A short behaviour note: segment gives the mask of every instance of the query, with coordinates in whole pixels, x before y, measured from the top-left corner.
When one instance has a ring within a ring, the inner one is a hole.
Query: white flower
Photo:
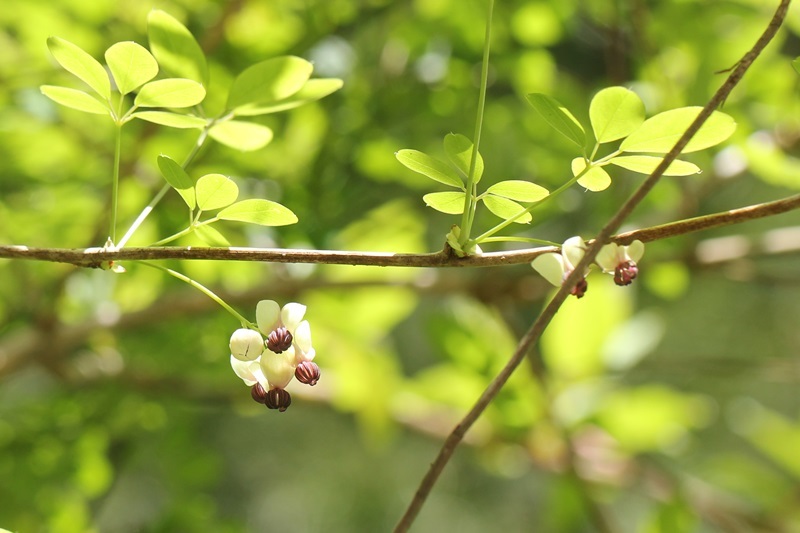
[[[644,245],[641,241],[635,240],[629,245],[625,246],[621,246],[615,243],[609,243],[602,247],[595,260],[604,272],[614,274],[614,280],[616,284],[621,286],[630,284],[638,275],[638,268],[637,263],[643,255],[644,251]]]
[[[260,333],[254,330],[245,328],[241,328],[236,330],[232,335],[229,344],[231,355],[241,361],[254,361],[260,356],[264,349],[264,341]]]
[[[298,303],[288,303],[281,309],[277,302],[270,300],[262,300],[257,305],[256,316],[259,329],[267,338],[267,348],[276,353],[285,351],[291,353],[295,365],[305,361],[312,361],[316,355],[312,346],[311,333],[309,322],[303,319],[307,307]],[[289,333],[290,337],[285,336],[285,332]]]
[[[586,245],[584,241],[581,237],[577,236],[569,239],[562,245],[561,253],[549,253],[538,256],[532,261],[531,266],[549,282],[555,286],[560,287],[583,257],[585,253]],[[581,279],[571,293],[580,298],[585,293],[587,286],[585,279]]]

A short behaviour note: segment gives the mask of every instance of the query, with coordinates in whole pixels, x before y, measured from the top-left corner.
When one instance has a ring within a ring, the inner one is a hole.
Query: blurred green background
[[[130,265],[125,276],[55,264],[0,260],[0,526],[18,532],[303,531],[387,531],[396,523],[446,435],[508,358],[552,289],[528,267],[435,270],[207,262],[165,263],[212,288],[252,320],[260,298],[306,303],[323,378],[317,387],[290,388],[295,402],[283,415],[256,404],[229,366],[228,337],[239,324],[204,295],[154,270]],[[413,531],[593,532],[581,494],[587,487],[621,532],[800,532],[800,212],[782,216],[649,244],[635,285],[618,289],[607,275],[591,274],[586,298],[567,302],[538,347],[550,370],[546,394],[524,364],[472,430],[431,495]],[[261,59],[290,53],[314,61],[316,77],[342,77],[344,88],[319,102],[259,120],[276,130],[276,140],[259,152],[243,153],[212,143],[189,172],[231,175],[245,195],[280,201],[300,216],[298,225],[274,229],[221,223],[235,245],[419,252],[439,250],[454,219],[425,208],[420,195],[441,188],[400,166],[392,153],[409,147],[441,156],[441,138],[449,132],[472,135],[485,19],[485,2],[474,0],[312,0],[160,1],[4,0],[0,23],[0,243],[85,248],[105,241],[114,137],[106,119],[58,107],[39,93],[39,84],[81,85],[56,65],[45,46],[50,34],[69,39],[100,59],[107,46],[126,39],[146,45],[146,17],[151,8],[162,8],[186,24],[207,51],[212,73],[208,102],[220,102],[235,74]],[[497,2],[484,136],[485,183],[523,178],[553,189],[567,179],[574,152],[523,100],[528,92],[546,92],[567,105],[585,124],[591,95],[610,84],[632,87],[645,101],[649,115],[678,106],[703,105],[766,26],[777,1],[509,0]],[[791,60],[800,54],[800,9],[792,7],[786,25],[724,105],[740,126],[724,147],[686,157],[705,170],[698,176],[664,179],[631,219],[627,230],[788,196],[800,189],[800,92]],[[162,152],[180,161],[197,135],[135,121],[125,128],[120,223],[125,228],[161,186],[155,157]],[[576,187],[542,210],[517,234],[553,240],[593,235],[643,177],[617,170],[611,189],[594,195]],[[171,192],[129,244],[144,245],[179,230],[185,211],[179,196]],[[576,484],[570,472],[565,430],[574,442],[574,467],[586,483]],[[485,230],[499,220],[484,213],[476,226]]]

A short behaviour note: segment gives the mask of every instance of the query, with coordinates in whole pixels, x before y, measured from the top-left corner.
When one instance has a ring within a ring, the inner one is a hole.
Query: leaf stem
[[[115,131],[115,143],[112,184],[112,200],[109,233],[109,237],[114,244],[116,240],[116,228],[118,205],[118,196],[121,154],[121,137],[122,125],[117,123]]]
[[[198,282],[174,270],[144,261],[136,261],[136,263],[160,270],[188,284],[202,292],[217,303],[237,319],[240,321],[243,327],[255,328],[257,326],[245,318],[212,291]]]
[[[118,247],[123,247],[154,209],[171,187],[169,184],[165,184],[137,217],[120,242]],[[208,135],[209,125],[202,130],[195,144],[182,165],[184,170],[196,156],[206,140]]]
[[[488,0],[488,9],[486,25],[478,105],[471,158],[465,197],[465,207],[463,212],[459,242],[463,247],[470,240],[469,238],[476,208],[477,185],[475,177],[485,105],[486,93],[488,82],[488,72],[490,48],[492,19],[494,0]]]

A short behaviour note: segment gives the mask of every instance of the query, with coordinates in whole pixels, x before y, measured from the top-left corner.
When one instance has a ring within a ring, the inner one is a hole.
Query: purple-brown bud
[[[295,368],[295,377],[300,382],[311,386],[316,385],[320,377],[320,370],[317,364],[310,361],[303,361]]]
[[[267,400],[268,393],[260,383],[255,383],[251,388],[251,395],[254,400],[259,403],[265,404]]]
[[[575,296],[579,299],[584,296],[588,288],[588,283],[585,278],[581,278],[571,290],[571,294]]]
[[[265,403],[268,408],[273,409],[277,409],[281,412],[284,412],[291,404],[291,396],[286,390],[278,388],[273,388],[267,392],[266,401]]]
[[[630,259],[621,263],[615,268],[614,275],[614,281],[619,286],[627,286],[638,276],[638,267],[636,263]]]
[[[274,353],[281,353],[289,348],[292,344],[293,338],[290,332],[284,327],[279,327],[271,332],[268,336],[267,341],[267,348]]]

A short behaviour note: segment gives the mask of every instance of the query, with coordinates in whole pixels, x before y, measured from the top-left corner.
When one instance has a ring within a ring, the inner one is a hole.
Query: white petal
[[[603,246],[596,257],[595,262],[601,267],[604,272],[614,272],[620,261],[619,254],[620,250],[616,243],[610,243]]]
[[[638,240],[634,240],[630,245],[626,247],[626,252],[629,259],[637,263],[642,257],[644,252],[644,244]]]
[[[261,358],[261,369],[272,387],[279,388],[285,388],[294,376],[295,369],[294,360],[294,353],[288,350],[280,354],[276,354],[272,352],[266,351]]]
[[[295,331],[299,324],[302,320],[306,311],[306,306],[301,304],[292,302],[285,305],[281,312],[281,320],[284,326],[291,332],[294,337]]]
[[[306,352],[312,349],[312,344],[310,326],[309,322],[304,320],[296,328],[293,338],[295,343],[301,351]]]
[[[555,286],[560,287],[563,281],[565,270],[564,259],[560,254],[554,253],[548,253],[539,256],[534,259],[531,264],[533,268],[549,282]]]
[[[259,328],[264,335],[269,335],[275,328],[278,322],[280,313],[280,307],[277,302],[270,300],[263,300],[257,303],[256,315],[257,323]]]
[[[239,328],[232,335],[229,344],[231,354],[238,359],[242,361],[252,361],[258,358],[264,350],[264,342],[261,334],[254,330],[246,328]]]
[[[585,254],[586,245],[584,240],[581,237],[577,236],[576,237],[572,237],[566,240],[562,246],[562,253],[568,264],[564,265],[571,270],[578,264]]]
[[[299,350],[297,350],[295,357],[295,365],[299,364],[303,362],[311,362],[315,357],[315,351],[312,347],[310,350],[306,352]]]
[[[236,375],[244,381],[247,386],[252,386],[258,381],[251,368],[251,362],[243,361],[240,360],[231,355],[231,366]]]

